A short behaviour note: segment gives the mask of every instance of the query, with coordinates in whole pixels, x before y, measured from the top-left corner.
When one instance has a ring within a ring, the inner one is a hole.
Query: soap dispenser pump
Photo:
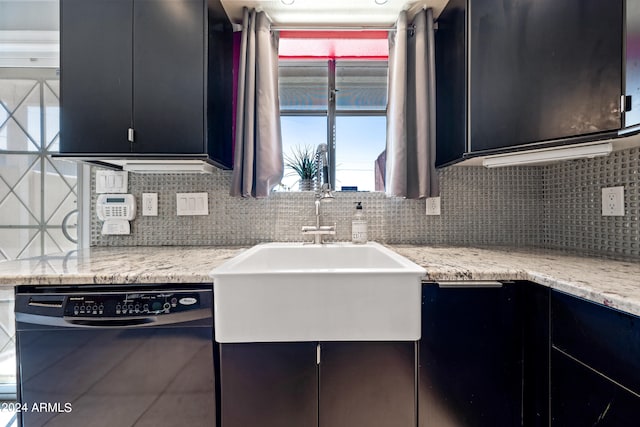
[[[368,238],[367,233],[367,222],[364,217],[363,210],[361,202],[356,202],[356,211],[353,218],[352,223],[352,243],[357,244],[361,244],[366,243]]]

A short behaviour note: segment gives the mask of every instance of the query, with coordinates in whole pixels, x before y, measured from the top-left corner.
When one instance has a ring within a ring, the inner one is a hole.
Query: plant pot
[[[299,182],[299,191],[312,191],[313,189],[313,180],[311,179],[301,179]]]

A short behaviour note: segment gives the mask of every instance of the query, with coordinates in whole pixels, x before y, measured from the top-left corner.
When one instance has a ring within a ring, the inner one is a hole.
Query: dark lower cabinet
[[[553,426],[625,426],[637,425],[640,418],[640,318],[624,312],[554,290],[551,294],[551,422]]]
[[[640,317],[632,315],[595,303],[557,291],[552,291],[552,340],[553,346],[575,358],[599,372],[639,394],[640,394]]]
[[[262,343],[240,344],[220,344],[221,427],[310,427],[317,426],[318,418],[318,397],[316,351],[316,343],[303,342],[301,343]]]
[[[336,427],[412,427],[416,425],[415,342],[301,342],[297,343],[268,343],[220,344],[221,427],[305,427],[309,426]]]
[[[468,287],[441,287],[436,284],[425,284],[423,288],[422,333],[419,349],[419,427],[517,426],[522,424],[522,338],[520,316],[520,299],[518,295],[518,284],[508,284],[501,287],[488,288],[475,285]]]
[[[640,418],[640,318],[626,313],[529,282],[509,282],[488,287],[477,284],[451,286],[426,283],[422,289],[422,339],[418,342],[327,342],[220,344],[221,427],[414,427],[568,427],[597,426],[624,427],[637,425]]]
[[[416,427],[416,407],[415,342],[322,342],[321,347],[319,378],[320,396],[319,411],[319,427]]]
[[[626,427],[638,425],[640,417],[640,397],[615,383],[606,377],[571,358],[554,348],[551,358],[552,367],[551,408],[553,426],[571,426]]]
[[[550,385],[550,291],[548,287],[532,283],[521,283],[519,290],[521,300],[520,309],[520,321],[522,325],[522,353],[523,361],[522,378],[523,426],[530,427],[548,427],[550,418],[549,399]]]

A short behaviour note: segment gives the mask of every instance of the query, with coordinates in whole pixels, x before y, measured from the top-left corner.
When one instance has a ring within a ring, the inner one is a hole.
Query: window
[[[323,39],[311,36],[302,43],[296,38],[296,45],[289,39],[281,40],[280,53],[279,82],[283,152],[286,158],[299,148],[307,148],[314,152],[319,143],[327,143],[329,148],[330,180],[333,188],[339,190],[375,191],[376,160],[386,148],[387,60],[388,53],[386,35],[378,32],[370,39],[360,33],[353,39]],[[290,169],[286,169],[282,183],[285,190],[289,189],[296,190],[299,177]],[[331,56],[340,51],[340,57]]]

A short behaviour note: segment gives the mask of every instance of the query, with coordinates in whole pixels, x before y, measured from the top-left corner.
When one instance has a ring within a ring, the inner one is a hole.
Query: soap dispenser
[[[352,223],[352,243],[357,244],[362,244],[367,242],[367,222],[364,217],[363,210],[361,202],[356,202],[356,211],[353,218]]]

